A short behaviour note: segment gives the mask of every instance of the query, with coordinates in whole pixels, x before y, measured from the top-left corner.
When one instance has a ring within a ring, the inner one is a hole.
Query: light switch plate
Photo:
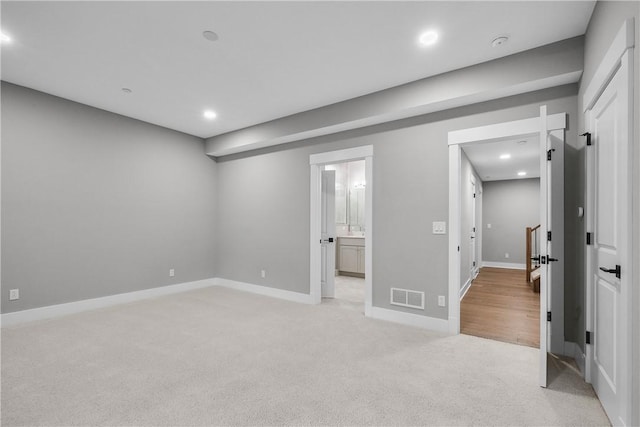
[[[446,222],[442,221],[434,221],[433,224],[433,234],[446,234]]]

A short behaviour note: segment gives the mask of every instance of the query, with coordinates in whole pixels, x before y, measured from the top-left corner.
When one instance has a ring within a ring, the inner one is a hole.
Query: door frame
[[[373,277],[372,273],[373,221],[373,169],[373,145],[358,147],[314,154],[310,155],[309,161],[310,165],[310,295],[313,304],[321,304],[321,254],[320,250],[321,210],[321,169],[326,165],[361,160],[365,160],[365,296],[364,307],[366,316],[371,316],[372,304],[372,289]]]
[[[628,110],[628,148],[634,151],[634,113],[633,104],[634,52],[634,19],[629,17],[622,25],[608,50],[597,68],[593,78],[584,92],[582,104],[583,108],[585,131],[592,132],[592,109],[615,74],[624,65],[627,69],[627,80],[630,103]],[[632,420],[633,397],[634,391],[632,382],[633,338],[632,314],[633,301],[638,298],[632,294],[635,275],[633,244],[634,233],[632,229],[631,236],[628,240],[626,250],[626,267],[621,278],[621,287],[625,292],[625,298],[620,298],[626,305],[623,309],[627,312],[617,339],[627,343],[620,369],[629,374],[621,378],[628,380],[620,386],[622,393],[620,405],[620,419],[611,421],[632,425],[639,420]],[[594,212],[595,184],[593,170],[595,163],[594,153],[586,147],[586,174],[585,231],[594,232]],[[594,286],[592,273],[595,268],[592,251],[588,248],[585,254],[585,280],[586,284],[585,321],[586,331],[593,331],[594,314],[593,299]],[[628,155],[627,201],[625,213],[632,228],[634,224],[633,203],[634,186],[633,177],[633,155]],[[593,376],[591,369],[593,358],[593,349],[585,341],[585,380],[590,383]]]
[[[449,158],[449,309],[448,317],[450,334],[460,334],[460,273],[461,259],[459,249],[462,245],[461,236],[461,155],[462,147],[471,144],[493,142],[509,139],[524,135],[544,135],[545,151],[547,141],[551,132],[566,129],[566,112],[547,116],[546,105],[540,107],[540,116],[531,118],[448,132]],[[541,309],[540,323],[542,332],[546,329],[546,313],[542,313],[548,304],[541,303],[548,300],[545,272],[542,272],[540,289]],[[546,355],[547,349],[542,346],[551,340],[541,342],[541,366],[546,366]],[[541,169],[540,185],[541,195],[545,194],[546,182],[546,176],[542,176],[543,169]],[[546,386],[546,372],[540,371],[539,378],[540,386]],[[556,310],[556,317],[563,317],[565,312],[559,303]],[[546,214],[541,213],[541,224],[546,224]]]

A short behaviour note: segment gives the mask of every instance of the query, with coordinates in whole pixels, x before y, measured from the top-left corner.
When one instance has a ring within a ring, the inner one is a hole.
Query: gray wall
[[[634,80],[634,108],[635,114],[633,150],[633,233],[633,250],[636,261],[640,250],[640,187],[637,183],[640,182],[640,122],[637,115],[640,110],[640,15],[640,2],[612,1],[599,1],[596,5],[586,32],[585,39],[584,72],[580,83],[579,96],[579,111],[582,111],[582,97],[593,77],[597,68],[625,19],[631,18],[635,19]],[[572,330],[575,334],[575,340],[584,352],[585,320],[585,278],[584,273],[585,229],[581,220],[575,226],[572,232],[574,236],[570,246],[566,247],[567,254],[575,251],[574,267],[566,270],[566,281],[574,283],[575,292],[570,301],[565,299],[567,331]],[[577,196],[570,201],[578,206],[584,206],[585,182],[585,151],[584,138],[575,139],[570,159],[566,159],[576,173],[572,176],[567,175],[566,183],[573,187],[567,187],[567,193],[574,191]],[[632,310],[633,362],[633,402],[640,402],[640,310]],[[637,285],[640,274],[640,262],[635,262],[633,266],[636,287],[632,290],[635,308],[640,306],[640,289]],[[640,405],[634,404],[631,425],[640,425]],[[579,129],[585,129],[584,115],[580,114],[578,118]]]
[[[495,181],[483,182],[483,262],[493,262],[525,264],[525,228],[539,225],[540,219],[540,182],[538,178],[530,179]],[[509,258],[505,258],[505,253],[509,253]],[[490,223],[492,228],[487,228]]]
[[[214,277],[215,267],[216,164],[204,154],[204,142],[197,138],[7,83],[2,83],[2,213],[2,297],[1,308],[3,313]],[[8,289],[20,288],[20,300],[8,302]],[[175,268],[175,278],[168,277],[169,268]]]
[[[447,132],[454,130],[538,116],[540,104],[548,104],[550,114],[575,111],[577,85],[568,85],[557,88],[455,109],[357,130],[245,153],[221,157],[218,164],[218,273],[220,277],[305,293],[309,292],[309,154],[370,144],[374,146],[373,175],[373,300],[374,306],[443,318],[447,318],[447,307],[437,307],[437,295],[448,295],[448,235],[432,235],[432,222],[448,219],[448,157]],[[389,305],[389,287],[400,287],[426,292],[426,306],[424,311]],[[260,278],[260,269],[268,271],[265,279]],[[568,131],[575,139],[575,129]]]

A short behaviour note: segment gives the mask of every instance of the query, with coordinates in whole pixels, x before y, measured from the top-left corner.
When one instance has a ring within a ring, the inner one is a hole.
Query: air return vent
[[[391,300],[390,303],[394,305],[419,309],[424,309],[424,292],[413,291],[404,289],[396,288],[391,288],[390,293]]]

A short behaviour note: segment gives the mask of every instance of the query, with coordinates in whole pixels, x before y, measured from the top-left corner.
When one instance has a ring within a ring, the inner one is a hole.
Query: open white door
[[[540,262],[540,337],[539,360],[539,384],[542,388],[547,386],[547,367],[548,333],[547,315],[548,307],[548,295],[551,279],[549,268],[550,264],[545,253],[548,253],[547,242],[548,220],[551,209],[551,198],[550,185],[551,177],[549,164],[547,158],[549,150],[548,145],[547,114],[546,105],[540,107],[540,217]]]
[[[335,298],[335,261],[336,257],[335,253],[336,247],[335,202],[335,170],[322,170],[321,207],[321,291],[321,297]]]
[[[469,246],[470,279],[471,281],[475,279],[477,273],[476,238],[476,181],[474,176],[472,174],[471,179],[471,225]]]
[[[630,61],[627,53],[622,57],[621,65],[593,106],[590,115],[590,144],[587,148],[588,204],[588,215],[589,239],[587,269],[589,306],[587,320],[587,378],[592,384],[609,418],[613,425],[629,425],[630,415],[629,397],[630,393],[631,364],[629,360],[630,324],[631,279],[630,246],[631,226],[629,181],[630,135],[629,119],[631,108],[629,73]]]

